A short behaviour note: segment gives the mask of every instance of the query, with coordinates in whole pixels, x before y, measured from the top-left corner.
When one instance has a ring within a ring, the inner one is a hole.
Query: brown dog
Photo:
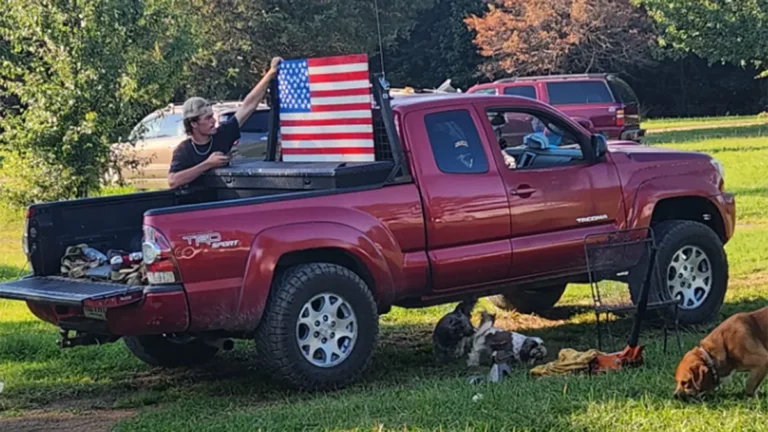
[[[717,387],[722,379],[727,377],[733,372],[750,372],[745,389],[747,396],[754,396],[758,388],[768,373],[768,306],[757,311],[737,313],[725,320],[700,342],[699,346],[687,352],[678,365],[675,376],[677,384],[674,395],[678,398],[685,399],[709,393]]]

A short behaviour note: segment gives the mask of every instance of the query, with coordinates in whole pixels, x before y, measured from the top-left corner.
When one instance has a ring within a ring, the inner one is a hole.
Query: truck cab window
[[[503,154],[505,161],[510,157],[514,158],[514,163],[506,163],[507,167],[518,169],[531,169],[552,167],[580,163],[584,160],[583,153],[578,139],[571,133],[545,118],[524,112],[508,111],[490,111],[486,114],[498,140],[500,150]]]
[[[457,173],[466,174],[487,172],[489,167],[479,134],[469,111],[465,110],[454,110],[425,115],[425,124],[430,143],[438,168],[445,173]]]

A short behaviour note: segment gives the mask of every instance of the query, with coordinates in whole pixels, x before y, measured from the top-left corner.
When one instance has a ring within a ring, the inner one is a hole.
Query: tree
[[[318,0],[306,1],[284,0],[192,0],[189,4],[191,13],[195,16],[201,49],[191,62],[188,71],[188,95],[197,94],[212,98],[243,97],[268,67],[271,57],[279,55],[285,58],[293,58],[358,53],[374,54],[379,49],[375,5],[374,0]],[[420,12],[431,5],[434,0],[390,0],[378,2],[384,47],[392,45],[399,35],[409,32]]]
[[[99,188],[101,176],[108,167],[110,144],[126,136],[138,120],[149,111],[168,103],[181,78],[186,60],[195,52],[190,33],[192,29],[185,18],[174,13],[174,0],[42,0],[34,2],[19,0],[5,0],[0,16],[0,99],[16,101],[14,106],[4,106],[0,127],[4,130],[0,143],[4,158],[1,174],[4,179],[2,190],[5,199],[18,204],[26,204],[33,201],[83,197]]]
[[[395,45],[384,52],[387,66],[387,77],[394,85],[403,86],[408,85],[420,88],[432,88],[437,86],[450,77],[454,87],[467,87],[476,81],[478,64],[483,60],[472,42],[475,34],[467,29],[464,20],[468,15],[481,13],[485,9],[483,0],[437,0],[433,6],[419,15],[411,33],[399,37]]]
[[[661,45],[669,46],[684,52],[692,52],[713,62],[728,62],[741,66],[750,64],[768,71],[768,4],[763,0],[634,0],[639,4],[645,7],[652,18],[663,31],[659,39]]]
[[[544,2],[536,0],[489,0],[487,13],[483,16],[474,15],[466,19],[467,26],[478,33],[474,41],[483,56],[489,58],[481,68],[489,77],[505,74],[521,75],[616,70],[626,65],[650,60],[649,51],[652,45],[653,33],[644,11],[631,5],[629,0],[555,0]]]

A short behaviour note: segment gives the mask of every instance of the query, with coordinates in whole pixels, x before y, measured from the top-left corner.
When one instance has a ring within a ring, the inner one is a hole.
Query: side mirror
[[[608,150],[607,140],[604,135],[600,134],[593,134],[591,138],[592,146],[593,147],[596,160],[600,160],[604,157]]]
[[[491,120],[491,124],[494,126],[503,126],[506,122],[505,118],[501,115],[494,115]]]

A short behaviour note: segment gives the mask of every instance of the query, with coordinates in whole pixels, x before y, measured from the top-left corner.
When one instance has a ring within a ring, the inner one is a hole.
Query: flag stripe
[[[366,118],[341,118],[337,119],[326,119],[292,120],[281,120],[281,129],[284,130],[289,127],[309,127],[332,126],[345,126],[366,125],[371,126],[371,120]]]
[[[367,72],[368,68],[368,63],[352,63],[350,64],[337,65],[319,66],[309,66],[308,69],[310,75],[315,74],[331,74],[347,72],[358,72],[363,71]]]
[[[347,72],[328,74],[321,74],[309,75],[309,83],[325,83],[334,82],[349,81],[368,80],[369,76],[368,71],[359,71],[355,72]]]
[[[365,54],[357,54],[355,55],[345,55],[325,57],[315,58],[311,58],[307,59],[307,62],[310,67],[322,66],[337,65],[352,63],[368,63],[368,56]]]
[[[368,87],[362,88],[350,88],[342,89],[322,90],[318,90],[310,91],[310,97],[313,98],[336,97],[345,96],[354,96],[371,95],[370,91]]]
[[[372,125],[368,124],[353,125],[349,124],[316,126],[312,126],[304,124],[301,124],[297,126],[281,126],[281,133],[284,135],[299,134],[317,134],[340,133],[373,133],[373,129]]]
[[[295,162],[299,163],[304,162],[369,162],[372,160],[372,156],[367,154],[310,154],[306,155],[300,154],[302,155],[288,155],[282,159],[285,162]]]
[[[312,112],[326,112],[351,111],[366,110],[371,110],[372,107],[370,102],[368,103],[355,103],[349,104],[327,105],[322,105],[312,106]]]
[[[361,88],[370,89],[370,84],[367,79],[363,80],[345,81],[339,82],[309,83],[310,92],[321,91],[334,90],[353,89],[357,89]]]
[[[281,140],[288,141],[299,141],[322,140],[339,140],[348,139],[373,140],[373,132],[343,132],[341,133],[331,133],[319,135],[311,134],[292,134],[282,133]]]
[[[285,140],[281,141],[281,149],[291,148],[293,149],[298,148],[361,148],[365,147],[369,148],[373,148],[374,146],[373,140],[355,140],[351,139],[341,140],[324,140],[312,139],[314,140],[290,141]]]
[[[370,95],[359,95],[357,96],[349,96],[327,97],[316,97],[312,96],[311,100],[311,104],[314,106],[325,105],[338,105],[351,104],[364,103],[371,104],[371,99]]]
[[[324,148],[285,148],[281,149],[282,154],[286,155],[315,154],[313,155],[322,154],[374,154],[374,147],[338,147],[332,148],[326,147]]]
[[[281,124],[287,125],[287,122],[292,121],[296,122],[317,121],[331,120],[336,121],[340,121],[346,119],[364,119],[368,120],[372,119],[371,106],[366,104],[366,110],[356,110],[333,112],[334,111],[323,112],[301,113],[281,113]]]

